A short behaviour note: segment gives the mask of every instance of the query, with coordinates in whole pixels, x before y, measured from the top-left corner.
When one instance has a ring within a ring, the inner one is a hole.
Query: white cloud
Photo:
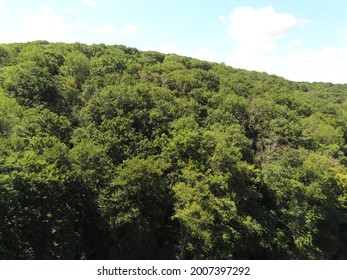
[[[343,28],[342,29],[337,31],[335,34],[338,38],[345,40],[347,39],[347,26]]]
[[[159,47],[158,51],[166,54],[172,54],[170,53],[178,54],[182,54],[183,56],[183,50],[177,47],[166,42],[165,42]]]
[[[54,42],[60,41],[67,42],[73,42],[74,40],[72,34],[73,30],[72,26],[67,23],[63,18],[56,14],[54,10],[50,7],[43,7],[39,12],[31,14],[31,15],[23,19],[20,26],[21,30],[21,34],[17,34],[18,38],[13,38],[17,41],[47,40]]]
[[[82,28],[87,26],[88,24],[86,22],[79,20],[78,20],[76,24],[78,26],[76,27]]]
[[[63,9],[66,13],[70,13],[74,11],[69,7],[65,6],[64,5]]]
[[[297,51],[293,51],[282,55],[276,53],[262,54],[247,50],[242,46],[240,45],[234,48],[227,61],[227,64],[232,66],[250,70],[265,71],[270,74],[275,74],[294,81],[322,82],[347,83],[347,79],[345,73],[347,73],[347,47],[340,49],[326,48],[316,51],[305,49]]]
[[[121,31],[124,36],[129,36],[129,35],[138,31],[138,27],[136,25],[130,24],[126,24],[122,26]]]
[[[260,48],[265,47],[266,48],[270,45],[277,39],[287,35],[294,26],[303,24],[307,21],[299,20],[292,14],[288,13],[277,13],[272,6],[256,9],[249,7],[236,7],[229,17],[228,22],[227,33],[235,40],[242,44],[248,44],[259,45]]]
[[[339,49],[335,48],[323,48],[319,50],[297,49],[303,46],[304,38],[300,38],[292,39],[287,47],[281,45],[279,39],[289,34],[294,27],[302,27],[310,22],[309,20],[303,20],[296,18],[292,13],[282,13],[276,12],[272,6],[258,9],[247,7],[237,8],[232,12],[227,20],[228,25],[226,31],[232,39],[236,40],[237,44],[231,51],[226,63],[231,66],[250,70],[265,71],[271,74],[279,75],[291,80],[300,81],[307,81],[311,82],[318,81],[340,83],[347,83],[347,78],[345,74],[347,71],[347,47]]]
[[[98,5],[96,1],[92,0],[83,0],[82,2],[86,5],[90,7],[97,7]]]
[[[208,61],[214,62],[219,61],[219,56],[212,53],[207,49],[205,48],[200,48],[194,52],[193,57],[203,60]]]
[[[302,38],[298,38],[300,39],[293,39],[291,42],[292,45],[297,46],[301,45],[303,43],[304,39]]]
[[[247,49],[241,45],[237,45],[232,51],[226,62],[229,65],[244,69],[260,71],[264,71],[270,74],[275,74],[294,81],[322,82],[347,83],[347,79],[345,73],[347,73],[347,47],[340,49],[326,48],[316,51],[305,49],[297,51],[292,51],[285,54],[271,53],[258,53]]]
[[[47,6],[45,8],[44,6],[41,10],[42,14],[47,14],[45,15],[54,14],[54,11],[51,7]]]
[[[347,47],[340,49],[326,48],[316,51],[306,49],[287,54],[287,60],[286,67],[282,71],[282,75],[290,79],[298,81],[311,81],[309,82],[317,81],[339,83],[347,83],[346,75],[347,69]]]
[[[225,16],[220,16],[219,19],[222,23],[227,23],[228,20],[227,19]]]
[[[108,26],[95,27],[94,26],[93,31],[99,32],[105,34],[111,35],[116,33],[116,30],[114,26],[112,25],[106,25]]]
[[[275,53],[267,52],[269,53],[260,52],[255,48],[251,45],[249,46],[240,44],[235,47],[230,54],[226,62],[229,65],[239,68],[250,70],[261,71],[265,71],[271,74],[274,74],[285,65],[286,59],[279,55]]]
[[[4,5],[5,7],[5,0],[0,0],[0,7],[1,9]]]
[[[306,21],[297,19],[293,14],[287,13],[277,13],[272,6],[262,8],[256,9],[249,7],[238,7],[233,10],[227,20],[228,24],[226,31],[230,37],[238,42],[227,59],[227,63],[235,67],[248,69],[249,70],[265,71],[272,73],[281,68],[285,62],[285,59],[276,53],[278,46],[278,40],[289,33],[293,27],[304,24]]]

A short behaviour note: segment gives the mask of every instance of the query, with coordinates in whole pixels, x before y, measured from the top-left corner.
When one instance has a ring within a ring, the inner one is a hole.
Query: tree
[[[3,87],[8,91],[14,95],[20,104],[27,106],[32,106],[40,104],[47,106],[54,106],[55,103],[58,97],[54,80],[47,68],[42,68],[34,62],[30,61],[26,61],[15,66],[9,66],[5,68],[4,75]]]
[[[284,151],[281,157],[277,160],[266,165],[262,171],[263,181],[268,187],[274,200],[277,225],[277,229],[274,233],[276,242],[274,245],[278,248],[283,248],[286,252],[280,253],[290,258],[301,258],[305,259],[330,258],[336,257],[343,252],[339,250],[344,247],[338,230],[339,226],[346,223],[345,202],[346,193],[342,186],[343,183],[338,179],[341,175],[337,176],[336,171],[345,173],[346,169],[335,160],[327,156],[316,154],[303,149],[296,150],[290,149]]]
[[[133,259],[143,259],[174,258],[174,251],[176,228],[175,223],[171,220],[172,210],[172,192],[168,180],[163,176],[167,165],[160,160],[153,157],[142,159],[137,157],[133,157],[119,165],[116,171],[116,176],[108,188],[102,192],[99,200],[103,215],[110,225],[114,241],[112,249],[114,258]]]
[[[10,64],[12,54],[11,53],[11,49],[6,46],[1,44],[0,47],[0,65],[1,67],[6,66],[9,64]]]
[[[224,65],[175,55],[140,51],[120,45],[115,46],[55,43],[36,41],[31,43],[0,44],[0,258],[7,259],[295,259],[338,259],[347,257],[347,200],[346,196],[347,176],[347,86],[322,83],[296,83],[277,76],[237,69]]]
[[[90,73],[90,62],[88,58],[81,52],[77,50],[70,52],[66,57],[65,63],[61,70],[60,71],[66,75],[68,75],[72,76],[75,80],[78,89],[82,89],[82,86],[87,79]]]

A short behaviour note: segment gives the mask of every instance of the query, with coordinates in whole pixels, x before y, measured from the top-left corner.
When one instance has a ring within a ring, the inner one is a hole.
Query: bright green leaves
[[[162,155],[170,164],[171,174],[175,201],[175,213],[173,217],[180,222],[180,248],[178,254],[178,258],[215,258],[223,255],[224,259],[243,255],[242,249],[237,245],[242,235],[247,239],[261,234],[263,228],[252,215],[253,207],[260,195],[254,187],[255,172],[254,167],[245,161],[244,157],[248,152],[250,142],[242,133],[241,127],[237,125],[225,126],[216,124],[207,129],[203,127],[192,117],[184,117],[174,122],[167,144],[163,149]],[[218,251],[224,247],[229,249],[222,252]]]
[[[164,155],[168,155],[173,162],[173,164],[177,164],[182,167],[190,161],[197,162],[195,163],[199,165],[201,157],[204,152],[201,148],[201,144],[202,136],[201,131],[197,122],[191,117],[181,118],[174,124],[174,128],[171,132],[172,136],[172,140],[169,142],[168,146],[164,148]]]
[[[20,117],[22,113],[22,109],[18,104],[15,99],[10,98],[6,96],[5,95],[2,88],[0,88],[0,113],[1,111],[0,118],[0,136],[2,136],[6,135],[10,133],[12,128],[20,121]]]
[[[16,61],[12,61],[12,65],[8,63],[2,70],[2,86],[15,97],[20,104],[27,106],[43,105],[52,108],[55,106],[58,99],[58,94],[55,82],[55,78],[64,59],[61,53],[50,50],[44,46],[33,44],[32,45],[28,44],[27,46],[20,50],[16,57]]]
[[[164,197],[168,195],[169,189],[165,185],[165,181],[163,177],[163,170],[165,167],[162,162],[151,157],[145,159],[135,158],[126,161],[116,169],[116,176],[109,189],[111,193],[110,196],[105,197],[106,200],[119,201],[114,205],[117,215],[113,216],[115,227],[131,221],[141,215],[149,215],[155,217],[155,212],[161,210],[156,208],[168,198]],[[120,214],[119,211],[124,211],[124,215],[132,213],[129,217],[129,219],[124,219],[123,215]]]
[[[347,218],[346,213],[346,205],[340,202],[344,201],[347,193],[341,186],[340,177],[336,175],[336,169],[346,173],[346,168],[342,166],[335,160],[327,156],[316,154],[303,149],[298,150],[289,150],[284,152],[279,159],[265,166],[262,171],[263,180],[273,194],[274,201],[278,210],[278,219],[282,225],[280,229],[287,237],[291,236],[293,245],[288,244],[289,247],[294,245],[292,253],[300,258],[331,257],[336,253],[337,247],[336,240],[331,240],[329,236],[336,235],[339,225],[345,223]],[[327,244],[331,244],[329,250],[327,250]]]
[[[12,56],[13,55],[11,50],[8,46],[1,44],[0,45],[0,67],[1,67],[5,66],[9,64]]]
[[[4,80],[3,85],[6,90],[12,93],[16,97],[20,104],[28,106],[39,104],[43,104],[47,105],[52,102],[56,101],[57,95],[54,80],[47,68],[42,68],[34,62],[30,61],[26,61],[22,63],[15,66],[8,66],[4,73]]]
[[[125,69],[126,67],[126,57],[123,51],[118,49],[108,49],[103,55],[94,58],[91,63],[92,73],[90,74],[95,75],[103,75],[101,76],[109,75],[115,73],[121,74]]]
[[[58,49],[54,50],[50,49],[49,46],[45,45],[34,44],[23,48],[18,55],[17,60],[18,63],[23,63],[28,61],[32,61],[41,68],[46,68],[52,76],[58,74],[59,67],[63,64],[64,58],[62,54]]]
[[[99,188],[102,183],[105,175],[110,167],[110,163],[106,154],[104,148],[90,140],[85,139],[76,144],[70,151],[69,158],[70,156],[71,165],[74,175],[77,180],[81,180],[82,183],[88,185],[88,188]]]
[[[203,174],[188,167],[183,170],[180,180],[173,188],[177,202],[175,206],[175,214],[173,217],[179,220],[181,225],[181,247],[180,258],[185,258],[186,256],[185,250],[191,251],[187,254],[191,254],[195,257],[202,257],[212,249],[212,236],[213,232],[214,216],[212,212],[213,204],[213,196],[206,181],[205,183]]]
[[[144,159],[134,157],[121,164],[116,170],[116,176],[108,188],[101,192],[99,200],[101,212],[104,218],[108,221],[113,237],[121,242],[115,245],[113,254],[120,258],[139,258],[152,259],[173,257],[171,240],[175,231],[175,223],[171,220],[172,210],[172,195],[168,179],[164,175],[167,166],[162,160],[151,157]],[[152,251],[147,249],[152,247]]]
[[[69,205],[70,198],[66,195],[65,184],[67,180],[67,147],[56,138],[52,136],[39,137],[35,136],[30,138],[27,147],[14,147],[8,146],[5,156],[6,160],[2,168],[7,172],[0,175],[0,180],[6,182],[8,191],[3,197],[7,201],[2,217],[2,233],[7,234],[12,233],[18,244],[12,245],[8,241],[9,235],[4,239],[1,247],[11,252],[13,258],[46,259],[61,258],[61,250],[67,252],[63,255],[67,258],[74,258],[75,254],[70,242],[75,242],[77,234],[74,232],[72,222],[74,212]],[[3,185],[0,192],[4,191]]]
[[[323,150],[327,147],[333,145],[342,146],[343,140],[343,133],[340,129],[336,129],[332,126],[327,123],[318,115],[311,115],[311,116],[301,120],[302,130],[302,138],[303,145],[309,149],[316,150]]]
[[[66,141],[69,137],[70,124],[66,118],[59,116],[47,109],[37,108],[23,109],[10,98],[2,98],[0,103],[3,108],[2,113],[6,120],[6,134],[0,140],[0,158],[2,158],[0,165],[0,179],[1,183],[0,190],[3,202],[1,210],[1,254],[2,258],[48,259],[65,257],[66,258],[76,258],[74,248],[71,244],[75,242],[78,234],[73,229],[74,210],[70,206],[70,198],[67,194],[65,185],[68,180],[68,147],[61,141]]]
[[[205,89],[207,91],[219,91],[219,80],[217,76],[205,71],[198,69],[191,69],[189,70],[185,69],[183,70],[175,70],[170,72],[166,77],[167,81],[165,82],[169,89],[174,91],[181,97],[189,97],[189,93],[194,89],[201,88]]]
[[[229,176],[222,173],[209,171],[206,173],[199,171],[194,165],[189,165],[181,170],[181,174],[177,177],[177,182],[173,187],[176,202],[174,218],[178,220],[180,224],[180,245],[178,255],[179,258],[207,259],[216,258],[236,258],[241,257],[246,254],[244,245],[240,246],[241,240],[249,240],[247,248],[251,248],[253,242],[259,238],[263,231],[262,225],[252,215],[249,211],[252,207],[249,205],[245,207],[244,203],[240,203],[239,199],[243,199],[249,202],[257,199],[256,193],[245,190],[242,198],[239,192]]]
[[[76,50],[69,53],[66,57],[65,64],[61,70],[63,74],[72,76],[75,79],[77,87],[80,89],[88,77],[90,73],[90,62],[88,58],[81,52]]]

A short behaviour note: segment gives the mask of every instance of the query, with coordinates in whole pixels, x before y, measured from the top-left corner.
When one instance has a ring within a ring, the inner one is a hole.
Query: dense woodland
[[[53,43],[38,41],[29,43],[0,44],[0,259],[332,259],[347,258],[347,86],[322,83],[297,83],[263,73],[252,72],[181,56],[118,46]]]

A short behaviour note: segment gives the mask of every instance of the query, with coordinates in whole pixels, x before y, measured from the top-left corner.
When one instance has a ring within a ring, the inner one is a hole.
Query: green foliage
[[[327,156],[314,153],[303,149],[295,150],[290,149],[282,153],[278,160],[268,164],[262,170],[263,181],[272,194],[272,198],[275,205],[277,220],[279,221],[278,225],[282,234],[293,237],[284,241],[286,244],[281,245],[286,248],[288,255],[292,258],[332,258],[342,246],[337,239],[339,224],[343,224],[346,219],[346,191],[343,187],[342,173],[346,174],[346,167],[341,165],[335,160]],[[337,171],[341,172],[338,176]]]
[[[0,120],[0,136],[9,135],[14,125],[18,123],[20,121],[20,117],[22,113],[22,109],[18,104],[15,99],[10,98],[6,96],[5,95],[2,89],[0,87],[0,113],[1,111]]]
[[[76,50],[68,54],[65,59],[65,64],[61,70],[63,74],[72,76],[75,80],[77,87],[80,89],[88,77],[90,72],[90,63],[88,58],[81,52]]]
[[[336,259],[347,258],[347,85],[297,83],[263,73],[251,72],[191,58],[149,51],[145,52],[123,46],[115,46],[37,42],[0,45],[0,259]]]
[[[26,61],[14,66],[9,66],[4,69],[3,78],[3,85],[4,89],[13,94],[21,105],[32,106],[40,104],[48,105],[56,101],[57,94],[53,77],[49,72],[47,68],[43,68],[32,61]]]
[[[333,145],[342,146],[344,141],[343,138],[343,133],[340,128],[336,129],[332,126],[326,123],[322,117],[315,114],[301,120],[302,132],[302,138],[303,146],[313,150],[318,150],[318,149],[328,145]]]
[[[11,58],[12,57],[11,50],[8,46],[1,44],[0,47],[0,66],[2,67],[7,65],[10,64]]]
[[[172,242],[173,234],[176,230],[175,225],[171,218],[172,214],[172,196],[169,184],[164,175],[166,164],[160,160],[150,157],[143,159],[137,157],[133,157],[117,167],[116,172],[116,176],[108,188],[101,192],[100,199],[100,208],[102,209],[103,215],[109,223],[114,239],[118,241],[112,248],[114,254],[117,258],[134,259],[147,259],[170,258],[174,257],[174,250]],[[147,248],[153,248],[149,251]]]

